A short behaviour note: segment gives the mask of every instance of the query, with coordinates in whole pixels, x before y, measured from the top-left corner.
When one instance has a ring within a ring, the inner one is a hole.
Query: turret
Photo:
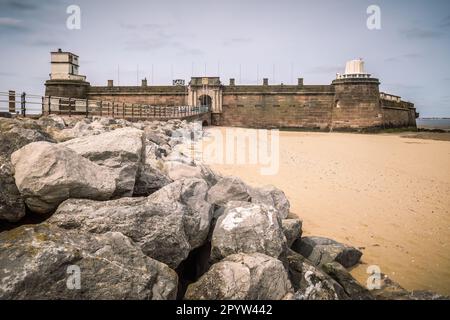
[[[45,84],[46,88],[45,96],[52,96],[78,98],[82,99],[86,98],[88,89],[90,84],[86,81],[86,77],[78,74],[79,62],[78,56],[70,52],[65,52],[60,49],[57,50],[59,51],[51,52],[51,67],[50,80],[47,80]]]
[[[382,126],[382,114],[380,102],[379,80],[364,71],[364,61],[361,59],[347,62],[344,74],[337,74],[336,79],[332,82],[335,92],[335,96],[332,114],[331,127],[334,129],[338,128],[343,129],[374,128],[378,128]]]

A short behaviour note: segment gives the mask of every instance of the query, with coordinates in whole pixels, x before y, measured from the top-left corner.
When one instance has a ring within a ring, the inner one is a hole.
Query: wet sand
[[[352,274],[363,284],[367,278],[366,270],[369,265],[378,265],[383,272],[409,290],[430,290],[446,295],[450,293],[450,142],[425,139],[415,135],[410,137],[406,134],[382,134],[374,135],[343,133],[280,132],[279,169],[277,175],[261,175],[259,165],[212,164],[213,168],[225,175],[235,175],[256,186],[272,184],[284,190],[291,203],[291,212],[303,220],[304,235],[326,236],[359,248],[363,251],[362,264],[352,270]],[[216,130],[224,132],[225,128],[212,128],[207,131]],[[244,148],[236,152],[248,152]]]

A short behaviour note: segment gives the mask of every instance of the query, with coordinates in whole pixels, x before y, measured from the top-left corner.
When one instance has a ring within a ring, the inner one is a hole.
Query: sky
[[[171,84],[173,78],[189,80],[191,76],[220,76],[222,83],[228,84],[229,78],[236,78],[236,84],[255,84],[267,76],[270,83],[295,83],[300,76],[306,84],[330,84],[338,72],[343,73],[346,61],[358,58],[364,58],[367,72],[381,80],[380,90],[394,94],[414,103],[422,117],[450,117],[450,0],[317,0],[313,1],[293,0],[183,0],[130,0],[124,1],[108,0],[0,0],[0,91],[14,90],[43,95],[50,70],[50,52],[59,48],[80,55],[80,71],[92,85],[106,85],[108,78],[121,85],[135,85],[145,78],[152,84]],[[367,26],[369,5],[378,5],[381,15],[381,29],[370,30]],[[80,7],[80,29],[68,29],[66,23],[70,15],[66,11],[71,4]]]

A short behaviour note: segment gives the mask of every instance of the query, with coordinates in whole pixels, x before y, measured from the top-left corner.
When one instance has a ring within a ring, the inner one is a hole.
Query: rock
[[[227,207],[224,212],[218,219],[212,235],[212,246],[211,259],[217,261],[229,255],[237,253],[250,253],[259,252],[273,257],[278,258],[286,247],[286,240],[281,227],[281,220],[273,207],[260,204],[245,203],[247,204],[239,207]]]
[[[277,209],[282,219],[286,219],[289,214],[290,204],[288,200],[283,191],[273,186],[269,185],[259,188],[249,188],[248,191],[250,195],[252,203],[260,203],[272,206]]]
[[[374,288],[376,289],[370,291],[373,296],[378,300],[450,300],[450,297],[441,295],[433,292],[420,290],[409,292],[397,283],[384,274],[380,273],[379,284],[379,288]]]
[[[52,141],[48,134],[42,130],[40,126],[29,120],[7,119],[0,119],[0,220],[6,220],[10,222],[18,222],[25,214],[25,207],[24,202],[16,185],[13,174],[13,168],[10,159],[11,154],[15,151],[30,143],[38,141]]]
[[[50,136],[38,125],[33,120],[0,119],[0,155],[7,159],[8,159],[13,152],[32,142],[45,141],[54,142]]]
[[[0,234],[0,300],[29,299],[171,299],[175,299],[177,288],[177,274],[164,264],[148,257],[125,236],[117,232],[109,232],[102,235],[96,235],[74,231],[63,230],[51,225],[43,224],[31,226],[23,226]],[[80,285],[79,289],[68,287],[68,284],[74,285],[74,273],[69,267],[78,267],[80,272]]]
[[[178,266],[188,255],[191,250],[203,244],[208,234],[211,217],[211,205],[205,201],[207,186],[206,182],[196,179],[187,179],[174,182],[154,193],[147,198],[123,198],[115,200],[101,202],[95,201],[70,199],[61,204],[58,209],[48,222],[62,228],[102,234],[110,231],[119,232],[127,236],[140,246],[145,254],[174,268]]]
[[[196,248],[204,244],[209,232],[213,213],[213,206],[206,200],[208,189],[208,185],[203,179],[185,178],[174,182],[162,188],[148,197],[148,201],[159,206],[169,208],[175,203],[181,204],[186,208],[184,216],[185,232],[188,238],[191,247]]]
[[[190,300],[280,300],[292,293],[292,287],[289,281],[287,273],[279,260],[259,253],[245,254],[241,253],[228,256],[223,260],[213,265],[208,272],[201,277],[198,281],[189,286],[185,295],[185,299]]]
[[[61,130],[66,128],[66,124],[63,118],[57,115],[52,114],[44,116],[41,116],[37,122],[37,124],[38,124],[45,129],[51,128],[55,128]]]
[[[344,267],[340,264],[336,262],[330,262],[332,263],[327,263],[322,266],[323,271],[329,275],[341,285],[344,289],[347,295],[353,300],[374,300],[374,298],[367,289],[357,282]]]
[[[349,298],[342,287],[333,279],[305,258],[293,251],[289,249],[286,259],[288,267],[290,279],[295,291],[294,298],[298,300],[339,300],[343,299],[345,300]]]
[[[132,128],[123,128],[107,132],[97,135],[73,139],[60,144],[73,150],[77,153],[101,166],[108,167],[115,173],[116,177],[117,188],[114,194],[115,197],[126,196],[131,196],[133,193],[135,181],[143,150],[143,131]]]
[[[48,213],[52,211],[63,201],[69,198],[81,198],[105,200],[111,197],[115,189],[115,178],[109,169],[99,166],[68,148],[47,142],[35,142],[25,146],[12,154],[11,158],[15,173],[15,182],[21,194],[29,208],[36,213]]]
[[[250,197],[247,186],[242,180],[236,177],[225,177],[220,180],[213,186],[212,186],[208,192],[208,200],[209,202],[218,206],[223,206],[229,201],[249,201]]]
[[[155,131],[154,129],[148,127],[144,129],[144,134],[146,139],[156,144],[161,146],[166,144],[168,143],[170,139],[167,135],[161,134]]]
[[[167,171],[167,176],[174,181],[177,180],[185,178],[197,178],[202,179],[203,177],[201,168],[194,165],[188,165],[180,162],[174,161],[169,161],[165,162],[165,167],[164,169],[166,173]]]
[[[0,220],[5,220],[11,222],[16,222],[20,220],[25,214],[25,206],[22,198],[19,191],[16,186],[13,174],[13,169],[11,164],[9,160],[4,158],[5,157],[0,156]]]
[[[294,242],[292,249],[297,252],[306,257],[316,265],[320,265],[335,261],[347,268],[349,268],[357,264],[362,256],[362,252],[353,247],[340,243],[334,240],[322,237],[304,237]]]
[[[301,238],[302,232],[302,221],[298,219],[283,219],[282,222],[282,229],[287,241],[287,246],[290,248],[296,240]]]

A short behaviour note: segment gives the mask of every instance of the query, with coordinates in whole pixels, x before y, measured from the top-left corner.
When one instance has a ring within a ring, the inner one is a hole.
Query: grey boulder
[[[35,142],[25,146],[12,154],[11,159],[15,174],[14,176],[17,187],[29,208],[36,213],[48,213],[54,210],[60,203],[69,198],[81,198],[105,200],[111,197],[115,189],[115,178],[108,168],[101,167],[79,155],[71,149],[56,144],[45,142]]]
[[[82,156],[101,166],[109,168],[115,173],[117,186],[114,196],[131,196],[133,192],[137,173],[139,168],[143,150],[143,131],[133,128],[122,128],[96,135],[73,139],[60,144],[71,149]]]
[[[212,249],[211,254],[212,260],[218,261],[229,255],[237,253],[252,253],[259,252],[273,257],[278,258],[286,247],[286,240],[281,227],[281,220],[276,210],[272,207],[260,204],[246,203],[241,206],[229,205],[218,219],[212,234]]]
[[[13,169],[10,161],[0,156],[0,220],[5,220],[11,222],[16,222],[20,220],[25,214],[25,206],[22,198],[19,191],[16,186],[13,174]]]
[[[322,270],[329,275],[341,285],[348,296],[353,300],[374,300],[374,298],[367,288],[364,287],[356,281],[346,269],[340,264],[336,262],[330,262],[322,265]]]
[[[346,268],[350,268],[358,263],[362,255],[362,252],[355,248],[338,242],[334,240],[322,237],[304,237],[295,241],[292,247],[293,250],[299,253],[303,256],[306,257],[316,265],[320,265],[331,262],[336,261]]]
[[[244,254],[241,253],[228,256],[223,260],[213,265],[208,272],[203,275],[197,282],[189,285],[185,295],[185,299],[190,300],[279,300],[289,298],[292,294],[292,287],[282,263],[278,260],[260,253]]]
[[[304,257],[290,250],[287,253],[286,261],[288,266],[289,276],[295,292],[294,297],[297,300],[345,300],[349,298],[342,287],[333,279]]]
[[[248,192],[248,188],[246,184],[240,179],[236,177],[228,176],[230,177],[225,177],[219,180],[216,184],[212,186],[208,192],[208,201],[213,204],[217,206],[224,206],[227,202],[232,201],[250,201],[250,196]]]
[[[23,226],[0,234],[0,299],[115,299],[175,299],[177,290],[177,275],[174,271],[164,264],[148,257],[126,237],[120,233],[110,232],[103,235],[96,235],[74,231],[63,230],[51,225],[42,224],[33,226]],[[78,270],[80,277],[78,282],[75,277]]]
[[[205,201],[207,186],[203,180],[188,179],[175,182],[164,187],[147,198],[123,198],[115,200],[101,202],[97,201],[70,199],[61,204],[48,222],[62,228],[101,234],[112,231],[120,232],[133,240],[142,250],[145,254],[174,268],[178,266],[188,255],[191,250],[203,244],[207,237],[211,218],[211,205]]]
[[[283,191],[271,185],[258,188],[249,188],[248,191],[250,195],[252,203],[259,203],[263,204],[270,205],[277,209],[282,219],[286,219],[289,214],[290,205],[289,201]]]
[[[283,219],[282,222],[282,227],[284,234],[286,238],[288,247],[291,247],[292,245],[296,240],[301,238],[302,232],[302,221],[298,219]]]

